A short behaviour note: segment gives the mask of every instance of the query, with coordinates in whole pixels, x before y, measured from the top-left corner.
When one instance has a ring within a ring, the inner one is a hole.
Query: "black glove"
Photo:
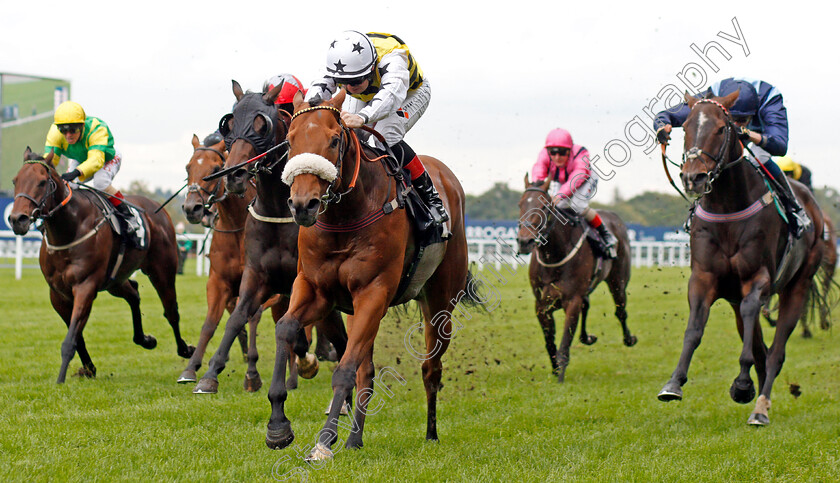
[[[750,135],[751,131],[747,128],[744,126],[740,126],[738,134],[738,138],[742,141],[750,142]]]
[[[74,170],[67,173],[65,173],[60,176],[63,180],[67,181],[71,181],[75,179],[81,175],[81,173],[78,169],[74,169]]]
[[[665,126],[661,126],[656,132],[657,140],[660,144],[667,144],[670,139],[670,133],[666,131],[666,130]]]

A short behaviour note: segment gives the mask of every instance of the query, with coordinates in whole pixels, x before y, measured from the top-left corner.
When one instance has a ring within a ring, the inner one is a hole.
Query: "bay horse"
[[[225,177],[225,189],[232,194],[244,194],[252,176],[256,181],[256,194],[247,210],[248,215],[245,221],[244,260],[236,305],[225,326],[225,332],[214,355],[209,362],[208,369],[196,385],[194,394],[209,394],[218,392],[218,375],[224,369],[232,343],[244,326],[274,294],[281,294],[275,314],[285,313],[298,265],[298,226],[293,222],[287,203],[290,189],[281,182],[282,167],[285,163],[286,137],[288,119],[278,117],[280,112],[274,106],[274,100],[282,88],[283,82],[266,93],[244,92],[238,82],[233,81],[233,92],[237,102],[232,114],[222,118],[220,128],[229,149],[225,165],[226,171],[263,154],[258,161],[230,171]],[[339,354],[343,353],[347,337],[340,314],[332,310],[319,325],[319,332],[332,342]],[[314,377],[317,366],[317,358],[305,352],[309,345],[302,331],[294,341],[295,354],[299,357],[301,377]]]
[[[196,382],[196,371],[200,368],[206,348],[226,310],[231,314],[235,307],[243,271],[245,226],[248,215],[247,207],[257,193],[253,185],[247,183],[245,192],[237,196],[227,196],[223,178],[207,181],[201,179],[218,172],[223,168],[226,160],[224,140],[210,146],[202,146],[194,134],[192,140],[193,154],[186,167],[188,178],[188,189],[182,208],[189,223],[198,224],[210,217],[213,235],[208,254],[210,262],[209,276],[206,284],[207,304],[207,314],[201,330],[197,347],[177,382],[184,383]],[[256,392],[262,385],[256,366],[258,358],[256,343],[256,328],[263,310],[259,310],[249,321],[250,329],[250,345],[245,331],[240,332],[239,338],[248,367],[243,385],[246,391]],[[280,297],[271,297],[261,308],[270,306],[274,320],[281,316],[286,307],[276,305]],[[292,384],[296,385],[296,368],[292,367]]]
[[[420,356],[427,403],[426,440],[437,440],[437,394],[441,387],[442,366],[441,357],[447,349],[452,332],[451,314],[458,302],[477,299],[470,282],[464,221],[464,193],[458,179],[440,160],[427,156],[420,157],[450,215],[451,238],[442,243],[428,246],[426,251],[439,246],[440,262],[425,272],[421,286],[399,293],[416,248],[413,225],[405,209],[394,209],[398,189],[385,163],[361,161],[372,156],[367,147],[362,147],[355,132],[343,125],[339,115],[346,93],[343,89],[332,99],[323,103],[297,102],[288,137],[290,159],[284,170],[284,180],[291,188],[289,203],[296,223],[300,225],[298,270],[291,296],[289,309],[276,325],[277,354],[269,395],[272,410],[267,429],[266,444],[273,449],[285,448],[294,441],[294,433],[284,411],[287,396],[282,361],[299,328],[311,324],[336,308],[348,314],[348,346],[332,376],[333,397],[328,417],[308,458],[312,460],[329,459],[333,454],[331,447],[337,440],[338,403],[351,397],[354,386],[357,392],[351,432],[345,443],[348,448],[361,448],[367,405],[373,393],[373,346],[380,324],[389,307],[414,299],[419,302],[425,321],[426,354]]]
[[[691,111],[685,123],[684,157],[680,175],[685,191],[700,198],[695,203],[690,231],[691,271],[688,287],[689,316],[681,355],[676,369],[658,395],[661,401],[680,400],[691,358],[701,340],[712,304],[721,297],[732,306],[743,345],[739,360],[741,371],[730,387],[730,396],[737,403],[748,404],[756,394],[749,370],[755,365],[759,391],[754,411],[748,419],[749,425],[768,425],[772,386],[785,361],[785,345],[801,315],[815,275],[821,263],[825,246],[822,240],[823,220],[820,210],[810,192],[798,182],[790,184],[815,226],[797,240],[790,236],[788,228],[773,200],[775,195],[755,166],[743,156],[744,150],[728,110],[739,97],[736,92],[724,97],[701,99],[685,95]],[[764,343],[759,316],[760,310],[774,292],[779,294],[779,319],[770,350]]]
[[[96,369],[86,348],[83,332],[98,292],[107,291],[112,295],[126,300],[131,309],[135,343],[146,349],[154,349],[158,343],[153,336],[144,334],[137,282],[128,278],[137,268],[148,276],[164,306],[164,315],[173,330],[179,357],[189,358],[195,349],[183,340],[180,333],[175,284],[178,259],[175,231],[169,216],[165,211],[154,212],[159,205],[147,198],[139,196],[126,196],[127,201],[142,209],[148,241],[145,249],[140,250],[127,246],[121,254],[121,237],[108,228],[108,219],[99,208],[110,203],[89,189],[72,189],[60,176],[52,164],[54,153],[50,153],[44,158],[27,148],[24,154],[24,164],[13,180],[15,196],[9,222],[15,234],[24,235],[36,220],[42,220],[43,241],[39,257],[40,267],[50,289],[50,301],[69,329],[61,347],[62,360],[57,381],[64,384],[70,361],[77,351],[82,363],[78,375],[94,378]]]
[[[530,183],[526,173],[525,190],[519,202],[520,213],[518,235],[519,254],[530,254],[529,279],[536,301],[536,312],[544,337],[553,372],[563,383],[570,356],[570,346],[580,318],[581,324],[580,341],[586,345],[595,344],[597,337],[586,332],[586,321],[590,305],[589,296],[602,281],[606,281],[616,307],[615,314],[621,325],[624,344],[629,347],[637,344],[637,337],[632,335],[627,325],[626,289],[630,276],[630,245],[626,226],[614,212],[597,210],[601,217],[619,241],[616,260],[599,258],[586,241],[589,224],[565,210],[561,211],[554,206],[548,191],[551,179]],[[554,312],[561,308],[565,311],[565,320],[560,349],[556,349]]]

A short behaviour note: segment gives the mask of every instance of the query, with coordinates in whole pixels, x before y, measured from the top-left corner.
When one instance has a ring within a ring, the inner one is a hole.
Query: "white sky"
[[[734,75],[763,79],[777,86],[783,93],[791,127],[789,154],[813,170],[816,185],[840,186],[840,170],[833,168],[837,127],[832,126],[840,107],[834,88],[840,75],[838,26],[835,13],[800,2],[624,2],[618,7],[602,2],[480,2],[424,2],[345,2],[149,1],[124,6],[113,2],[5,2],[0,30],[0,71],[70,79],[73,99],[84,106],[88,114],[106,120],[125,159],[115,184],[124,187],[137,178],[153,187],[177,188],[183,185],[193,132],[203,139],[232,106],[231,78],[256,91],[270,75],[290,71],[308,85],[320,73],[330,39],[344,29],[391,32],[404,39],[433,85],[430,108],[405,139],[419,152],[440,158],[454,170],[468,193],[479,194],[500,180],[519,190],[550,128],[569,128],[576,142],[604,158],[603,149],[612,139],[626,140],[623,127],[637,115],[649,123],[642,110],[668,83],[684,88],[676,76],[690,62],[702,65],[709,83]],[[673,192],[662,170],[658,149],[648,156],[634,146],[629,164],[612,168],[605,158],[596,163],[605,171],[616,171],[615,178],[600,183],[596,201],[611,202],[617,188],[625,198],[647,191]],[[710,54],[721,70],[716,74],[689,48],[693,42],[701,48],[715,39],[732,57]],[[721,31],[734,36],[733,17],[737,18],[750,56],[738,45],[716,35]],[[682,141],[677,135],[668,155],[679,160]]]

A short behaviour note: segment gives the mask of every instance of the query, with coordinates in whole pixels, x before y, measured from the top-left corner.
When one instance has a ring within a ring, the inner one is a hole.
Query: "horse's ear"
[[[733,106],[739,97],[740,89],[724,97],[720,98],[720,103],[729,110]]]
[[[191,142],[194,148],[195,149],[196,149],[200,146],[200,142],[199,139],[196,134],[193,134],[193,136]]]
[[[551,183],[551,179],[550,177],[546,177],[541,186],[541,189],[545,191],[548,191],[548,187],[549,189]]]
[[[29,158],[32,153],[31,147],[27,146],[24,153],[24,160],[29,160]]]
[[[53,158],[54,160],[55,153],[54,151],[50,151],[44,159],[47,163],[51,165]]]
[[[282,80],[280,83],[263,95],[263,99],[265,103],[269,105],[273,105],[277,97],[281,91],[285,83],[285,80]]]
[[[346,90],[342,88],[329,102],[330,105],[335,108],[340,110],[346,96]]]
[[[524,179],[525,186],[526,190],[528,188],[530,184],[529,180],[529,176],[527,172],[526,173]]]
[[[237,102],[241,100],[244,95],[244,92],[238,82],[234,80],[232,80],[232,89],[237,101]]]
[[[693,108],[693,107],[699,100],[698,98],[686,92],[684,96],[685,102],[688,104],[689,108]]]

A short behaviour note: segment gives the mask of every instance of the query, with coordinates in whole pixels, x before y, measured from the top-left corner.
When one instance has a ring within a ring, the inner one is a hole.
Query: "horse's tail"
[[[483,311],[488,309],[484,306],[488,299],[484,296],[485,288],[483,282],[478,278],[475,277],[472,272],[468,270],[465,285],[463,291],[465,295],[460,299],[460,303],[464,303],[467,307],[480,307]]]
[[[808,294],[808,313],[802,322],[807,324],[807,322],[816,318],[815,315],[819,311],[820,328],[824,330],[829,329],[831,325],[830,316],[831,311],[840,303],[840,285],[833,279],[834,267],[829,265],[825,259],[820,266]]]

